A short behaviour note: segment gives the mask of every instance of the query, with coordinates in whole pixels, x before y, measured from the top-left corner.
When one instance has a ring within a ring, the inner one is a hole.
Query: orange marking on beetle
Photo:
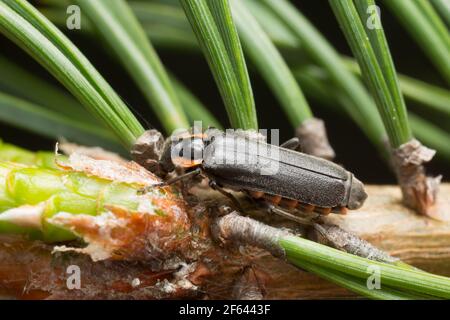
[[[315,210],[315,206],[311,204],[301,203],[299,203],[299,208],[303,211],[307,213],[310,213],[314,211]]]
[[[194,133],[196,134],[189,132],[183,132],[174,136],[174,139],[180,139],[178,140],[187,139],[206,139],[208,136],[204,133]]]
[[[266,195],[268,194],[264,195],[265,200],[269,201],[270,202],[275,205],[278,205],[282,199],[282,197],[278,195]]]
[[[303,203],[296,200],[285,198],[281,196],[277,195],[273,195],[267,194],[263,192],[257,191],[247,191],[251,197],[255,199],[259,199],[263,198],[272,204],[288,209],[298,209],[306,213],[316,212],[323,215],[327,215],[331,213],[341,214],[345,215],[348,211],[347,207],[340,206],[332,207],[318,207],[311,204]]]
[[[285,198],[283,198],[280,203],[279,205],[286,208],[291,209],[293,209],[297,207],[298,206],[298,202],[299,201]]]
[[[249,192],[252,197],[256,199],[259,199],[263,197],[264,196],[264,192],[256,191],[251,191]]]
[[[327,215],[331,213],[332,209],[331,207],[326,208],[324,207],[316,207],[315,210],[317,212],[324,215]]]

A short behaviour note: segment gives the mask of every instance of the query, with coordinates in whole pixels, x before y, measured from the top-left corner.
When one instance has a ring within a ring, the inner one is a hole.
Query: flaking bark
[[[424,146],[418,141],[414,139],[393,150],[393,162],[397,176],[403,195],[403,201],[405,205],[415,210],[419,213],[439,220],[443,219],[435,206],[436,200],[438,193],[441,176],[435,177],[431,177],[426,175],[424,164],[432,160],[435,154],[435,151]]]
[[[296,130],[296,137],[298,137],[300,141],[301,151],[308,154],[319,157],[329,160],[333,160],[335,157],[335,153],[330,144],[327,135],[326,129],[323,120],[315,118],[311,118],[303,122]]]
[[[292,266],[283,260],[275,258],[265,251],[253,248],[236,250],[240,254],[233,254],[217,246],[212,247],[204,261],[198,260],[195,269],[188,278],[200,291],[180,290],[168,294],[161,290],[168,290],[173,287],[163,279],[173,282],[176,266],[161,272],[159,266],[150,268],[155,272],[149,272],[149,265],[116,261],[92,262],[89,257],[74,253],[64,254],[65,259],[57,259],[65,264],[59,265],[51,254],[53,246],[37,242],[13,240],[13,236],[3,236],[0,243],[0,296],[39,299],[46,298],[69,299],[125,299],[174,298],[178,297],[205,298],[198,292],[202,292],[210,298],[228,299],[233,297],[232,293],[238,280],[249,263],[266,273],[270,278],[265,284],[265,299],[339,299],[358,298],[355,294]],[[367,240],[374,245],[424,270],[438,274],[449,275],[450,255],[448,244],[450,240],[450,223],[439,222],[413,213],[413,211],[401,205],[401,192],[396,186],[367,186],[369,197],[364,207],[347,215],[329,215],[323,218],[325,223],[334,224]],[[73,264],[79,265],[83,271],[82,290],[67,290],[65,283],[67,278],[66,267]],[[208,189],[198,189],[196,195],[202,198],[201,203],[215,202],[222,203],[227,200],[221,194]],[[450,185],[442,184],[439,208],[443,212],[450,213]],[[210,225],[202,209],[195,214],[206,220],[201,225]],[[252,216],[268,217],[265,211],[256,211]],[[140,286],[133,288],[131,284],[134,278],[140,279]],[[210,259],[215,256],[223,256],[222,260]],[[251,257],[251,261],[243,257],[243,252]],[[201,226],[200,230],[207,230]]]
[[[212,226],[212,234],[225,244],[232,244],[233,246],[244,245],[250,245],[267,250],[276,257],[284,257],[285,255],[284,251],[278,242],[281,237],[291,235],[293,235],[287,231],[269,226],[250,218],[241,216],[235,211],[230,213],[216,219]]]
[[[227,243],[244,247],[253,246],[261,247],[279,256],[280,254],[277,249],[278,239],[283,236],[291,234],[287,231],[266,226],[255,220],[237,215],[235,212],[230,215],[222,216],[216,220],[214,233],[219,232],[219,238]],[[223,271],[227,269],[226,262],[231,261],[235,262],[240,259],[237,253],[242,254],[242,250],[247,250],[240,247],[238,252],[234,253],[225,248],[221,255],[217,253],[222,249],[210,245],[208,240],[212,235],[204,232],[209,228],[210,222],[208,218],[202,224],[198,219],[191,215],[193,226],[192,232],[198,235],[199,230],[204,230],[199,233],[204,234],[203,238],[205,242],[201,246],[203,248],[197,257],[191,256],[189,260],[194,260],[193,266],[192,270],[185,267],[186,263],[182,263],[182,270],[186,269],[190,278],[185,278],[194,285],[203,285],[203,289],[208,286],[208,282],[201,281],[201,278],[209,274],[215,274],[215,278],[216,282],[222,284]],[[175,267],[168,272],[174,275],[173,282],[168,282],[164,281],[156,283],[156,288],[159,288],[168,293],[179,283],[186,283],[182,272]],[[371,250],[360,250],[355,243],[355,238],[350,237],[350,245],[338,237],[332,241],[335,246],[348,250],[352,250],[356,252],[367,253]],[[233,282],[236,284],[231,275],[236,276],[236,272],[230,272],[225,277],[229,282]],[[248,263],[244,257],[240,263],[240,268],[247,268]],[[82,161],[83,166],[80,167],[82,171],[86,170],[86,161]],[[336,232],[344,235],[343,239],[346,240],[347,232],[342,233]],[[71,163],[76,167],[77,161]],[[194,245],[198,248],[200,241]],[[355,212],[356,215],[361,215],[361,212]],[[378,256],[369,254],[372,258]],[[217,266],[224,266],[218,270]],[[246,279],[241,277],[238,281]],[[361,245],[361,241],[356,241]],[[132,284],[134,279],[130,279]],[[214,285],[210,287],[215,289]],[[72,167],[71,170],[76,169]]]
[[[339,250],[365,258],[381,262],[390,263],[395,263],[399,261],[399,259],[391,256],[387,253],[377,248],[368,242],[349,232],[335,225],[319,224],[315,223],[313,227],[314,239],[318,242],[335,248]]]
[[[241,216],[235,211],[224,216],[220,217],[214,222],[212,234],[216,236],[219,240],[225,243],[231,243],[234,245],[251,245],[268,251],[276,257],[284,258],[284,249],[279,245],[279,240],[284,237],[293,236],[295,235],[290,231],[272,227],[250,218]],[[355,235],[335,225],[314,223],[312,232],[313,238],[318,242],[355,255],[372,260],[388,263],[397,263],[399,259],[391,256],[387,253],[379,249]]]
[[[163,153],[166,144],[163,135],[158,130],[152,129],[144,132],[136,141],[132,147],[130,152],[133,160],[140,165],[150,171],[160,176],[161,174],[165,173],[161,167],[160,169],[159,161]]]

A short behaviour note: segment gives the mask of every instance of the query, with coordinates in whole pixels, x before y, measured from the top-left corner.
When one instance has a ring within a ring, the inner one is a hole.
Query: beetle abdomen
[[[289,199],[281,197],[263,193],[264,192],[247,191],[250,197],[257,199],[262,199],[274,205],[276,205],[289,210],[296,209],[300,210],[307,213],[316,212],[321,214],[326,215],[332,212],[342,214],[347,214],[347,208],[342,206],[330,207],[320,207],[309,204],[303,203],[296,200]]]

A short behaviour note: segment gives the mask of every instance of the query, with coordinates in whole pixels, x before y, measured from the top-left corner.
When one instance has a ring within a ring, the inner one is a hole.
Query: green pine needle
[[[423,271],[411,269],[366,259],[353,255],[316,243],[312,241],[292,236],[280,238],[279,243],[286,253],[287,259],[292,263],[301,267],[303,262],[307,265],[313,265],[342,273],[364,281],[367,280],[371,273],[371,268],[377,268],[379,272],[381,286],[387,286],[393,289],[409,294],[422,296],[427,295],[438,298],[450,299],[450,278],[431,274]]]
[[[435,66],[437,71],[440,72],[444,79],[450,84],[450,34],[446,31],[438,17],[433,11],[433,9],[426,0],[397,0],[395,1],[384,1],[384,3],[403,25],[406,31],[410,33],[411,37],[416,41]],[[439,28],[437,25],[441,25]]]
[[[275,94],[294,128],[296,128],[306,120],[312,118],[312,112],[299,86],[283,58],[275,46],[256,20],[246,7],[246,5],[239,0],[231,0],[231,4],[233,9],[233,13],[239,32],[241,36],[243,45],[246,52],[257,69]]]
[[[364,130],[380,151],[382,154],[385,149],[385,140],[386,132],[375,105],[364,87],[355,76],[350,73],[343,63],[338,53],[319,32],[295,7],[285,0],[261,0],[260,3],[276,16],[297,39],[305,53],[328,73],[331,80],[340,90],[344,92],[348,99],[351,99],[356,107],[352,111],[354,118],[369,119],[371,120],[364,123]]]
[[[427,108],[426,110],[433,110],[446,116],[450,117],[450,91],[408,76],[402,74],[398,74],[398,78],[401,91],[407,100],[418,103],[422,106]],[[343,57],[345,63],[347,67],[351,72],[360,77],[361,73],[358,63],[351,58]]]
[[[368,31],[363,25],[359,14],[353,2],[345,0],[330,0],[329,2],[353,52],[361,68],[363,77],[368,84],[375,99],[379,111],[386,129],[392,147],[396,148],[412,139],[412,137],[405,106],[397,84],[396,72],[389,51],[382,27],[380,21],[378,26]],[[367,7],[375,3],[369,0],[358,0],[361,15],[366,14]]]
[[[189,123],[163,66],[136,18],[124,0],[117,0],[110,2],[106,1],[74,0],[81,8],[84,14],[88,16],[91,21],[95,21],[95,28],[99,31],[100,35],[113,49],[117,56],[129,73],[144,95],[152,106],[159,119],[169,134],[173,131],[179,128],[187,128]]]
[[[400,292],[384,285],[378,289],[369,289],[367,285],[366,281],[347,275],[344,273],[315,265],[304,261],[304,260],[292,258],[291,263],[303,269],[316,274],[320,277],[358,294],[364,297],[376,300],[417,300],[432,299],[428,296],[420,295],[420,294]]]
[[[450,27],[450,0],[431,0],[431,2],[437,11],[438,11],[442,18],[444,20],[448,27]]]
[[[132,145],[137,137],[145,131],[127,107],[114,91],[77,48],[52,24],[27,2],[23,0],[5,0],[0,3],[0,31],[28,53],[43,66],[57,79],[91,112],[104,121],[120,139],[124,145],[128,148]]]
[[[366,119],[358,117],[358,113],[352,111],[357,108],[349,98],[334,85],[330,81],[327,76],[326,72],[319,68],[314,66],[306,66],[298,69],[295,73],[297,80],[299,81],[308,97],[320,102],[323,106],[327,107],[331,111],[341,112],[345,111],[364,132]],[[450,140],[449,134],[435,125],[419,117],[409,113],[409,119],[413,133],[419,140],[437,151],[437,158],[446,161],[450,161],[450,150],[448,147]],[[417,89],[420,93],[421,86],[413,86],[411,90]],[[386,152],[383,154],[388,161],[390,155]],[[424,100],[432,99],[433,95],[429,96],[426,95]],[[356,64],[352,61],[352,65]]]
[[[240,44],[230,12],[227,1],[221,0],[214,1],[198,0],[180,0],[187,17],[194,31],[216,81],[227,111],[231,124],[234,128],[249,129],[258,129],[256,113],[251,87]]]
[[[31,132],[36,133],[55,139],[63,137],[78,143],[94,146],[100,146],[113,151],[119,151],[123,152],[123,148],[117,143],[115,137],[107,130],[94,124],[76,119],[57,112],[7,94],[0,92],[0,121],[19,127]]]
[[[245,60],[236,26],[235,26],[229,3],[229,0],[206,0],[221,35],[232,64],[239,83],[240,84],[243,97],[247,105],[254,105],[253,91],[252,90]]]
[[[220,129],[224,129],[220,123],[208,109],[203,105],[199,99],[195,96],[177,79],[172,75],[170,75],[171,80],[179,98],[182,105],[190,121],[191,125],[196,121],[201,121],[204,128],[211,126]]]
[[[98,123],[97,119],[92,117],[89,113],[86,112],[78,101],[58,88],[45,81],[45,80],[35,75],[30,71],[10,61],[5,57],[0,55],[0,74],[7,74],[7,77],[0,77],[0,88],[4,91],[11,94],[25,99],[68,116],[76,119],[93,123]]]

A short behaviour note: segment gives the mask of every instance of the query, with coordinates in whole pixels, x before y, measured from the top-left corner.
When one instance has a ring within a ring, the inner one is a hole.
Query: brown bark
[[[403,205],[401,189],[396,186],[366,186],[369,197],[362,209],[351,211],[346,215],[331,214],[323,219],[326,223],[337,225],[347,231],[351,232],[368,241],[375,246],[385,251],[407,263],[424,270],[441,275],[450,276],[450,222],[438,221],[419,214]],[[273,299],[309,299],[358,298],[354,294],[304,271],[300,270],[269,255],[265,255],[252,262],[255,266],[271,275],[271,281],[266,286],[266,298]],[[436,209],[442,217],[450,217],[450,183],[440,185],[440,195],[436,204]],[[279,222],[268,218],[268,223],[275,224]],[[257,214],[265,215],[265,213],[258,212]]]
[[[191,295],[191,297],[219,299],[230,298],[236,293],[236,284],[241,285],[244,278],[246,284],[263,283],[265,299],[308,299],[357,298],[353,293],[338,287],[311,274],[298,269],[274,257],[265,251],[243,246],[237,249],[213,248],[209,252],[214,253],[213,259],[206,259],[197,262],[196,269],[190,275],[189,282],[199,286],[200,291],[180,290],[173,295],[166,295],[154,285],[159,282],[164,284],[163,279],[174,279],[174,270],[166,270],[163,275],[160,270],[150,271],[148,265],[136,263],[114,262],[93,263],[85,256],[64,255],[64,259],[52,257],[50,246],[32,242],[9,242],[0,240],[0,293],[27,298],[127,298],[164,298]],[[440,222],[415,213],[414,211],[403,206],[400,188],[393,186],[366,186],[369,197],[363,208],[345,215],[328,215],[324,220],[356,234],[378,247],[414,266],[438,274],[450,276],[450,222]],[[73,291],[61,290],[67,276],[65,269],[66,264],[79,264],[86,271],[83,283],[90,285],[83,291]],[[442,184],[437,209],[445,216],[450,216],[450,184]],[[204,188],[198,194],[210,204],[227,201],[221,194]],[[286,225],[295,228],[295,224],[284,222],[261,211],[248,212],[273,225]],[[139,278],[139,287],[133,288],[134,278]],[[246,274],[250,265],[252,273]],[[224,254],[216,254],[220,250]]]
[[[393,150],[393,159],[394,169],[397,174],[398,180],[402,190],[403,196],[403,203],[407,206],[415,210],[419,213],[439,220],[443,219],[442,214],[435,205],[439,189],[439,186],[442,176],[432,177],[426,175],[425,164],[429,162],[435,156],[435,151],[424,146],[418,141],[414,139]]]
[[[414,210],[406,208],[402,202],[402,195],[399,187],[389,186],[367,186],[369,197],[363,208],[346,216],[331,215],[327,218],[327,222],[335,223],[348,231],[353,232],[381,249],[385,250],[404,261],[422,269],[435,273],[450,276],[450,224],[448,220],[450,216],[450,183],[440,185],[440,193],[435,206],[437,211],[446,221],[439,221],[417,214]]]
[[[308,154],[330,160],[333,160],[335,157],[335,153],[329,142],[324,122],[320,119],[316,118],[312,118],[303,122],[296,130],[296,137],[299,138],[300,142],[301,151]]]

